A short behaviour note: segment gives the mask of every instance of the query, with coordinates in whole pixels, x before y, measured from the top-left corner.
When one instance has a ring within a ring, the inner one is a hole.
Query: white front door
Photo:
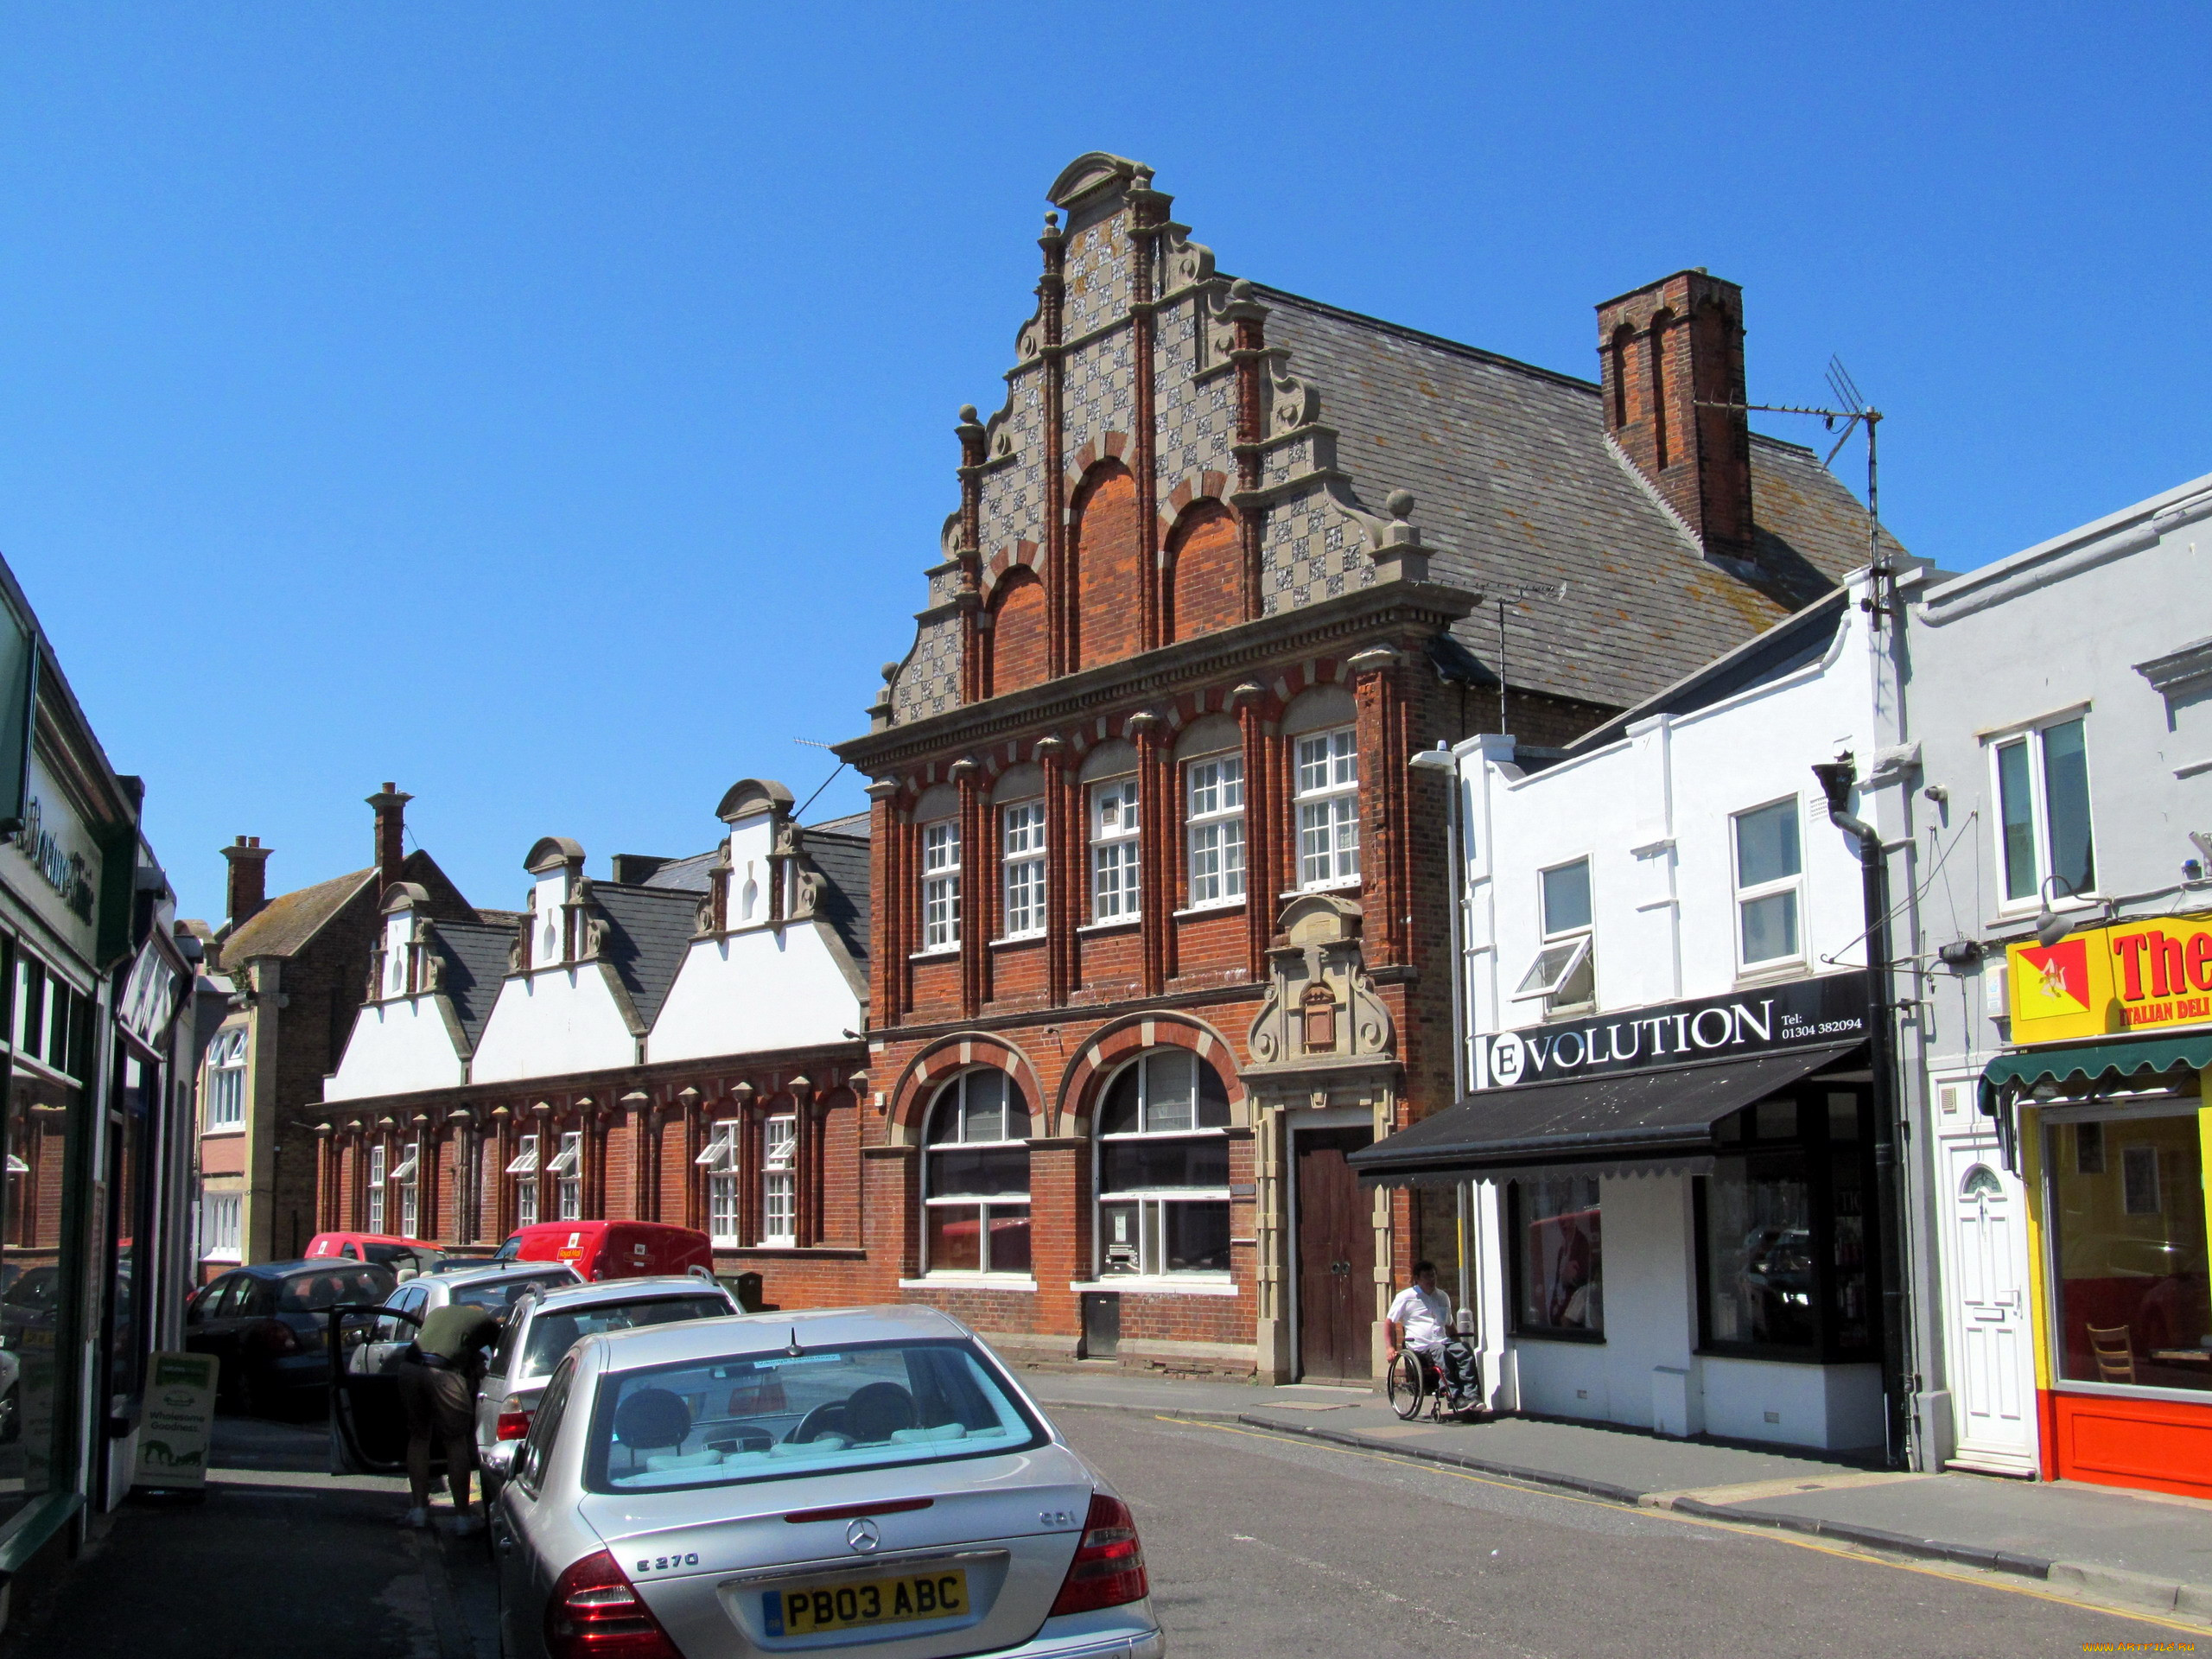
[[[1955,1338],[1953,1388],[1960,1462],[2024,1470],[2033,1468],[2035,1452],[2033,1362],[2026,1284],[2024,1195],[2021,1182],[2005,1170],[1994,1141],[1949,1141],[1945,1145],[1951,1267],[1950,1320]]]

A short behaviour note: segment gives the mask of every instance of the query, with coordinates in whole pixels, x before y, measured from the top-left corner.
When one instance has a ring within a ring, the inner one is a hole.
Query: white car
[[[790,1652],[921,1659],[957,1655],[1075,1659],[1160,1659],[1165,1649],[1130,1510],[1064,1440],[972,1332],[935,1309],[912,1306],[708,1319],[583,1338],[550,1377],[493,1515],[503,1655],[559,1659],[619,1653],[629,1659],[721,1659]]]
[[[489,1500],[522,1439],[549,1376],[573,1344],[587,1336],[681,1320],[728,1317],[744,1311],[732,1294],[713,1279],[692,1274],[622,1279],[550,1287],[542,1294],[527,1291],[518,1297],[502,1330],[500,1343],[486,1370],[477,1404],[475,1446]]]

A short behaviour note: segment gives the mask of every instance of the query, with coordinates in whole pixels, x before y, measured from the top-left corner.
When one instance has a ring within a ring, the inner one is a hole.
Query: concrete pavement
[[[1440,1424],[1402,1422],[1371,1390],[1297,1385],[1287,1387],[1121,1375],[1103,1369],[1090,1372],[1025,1371],[1022,1381],[1042,1403],[1223,1421],[1343,1446],[1396,1454],[1618,1503],[1829,1537],[1848,1544],[2024,1576],[2115,1604],[2212,1620],[2212,1503],[2066,1483],[2044,1483],[1961,1473],[1922,1476],[1872,1470],[1859,1462],[1699,1440],[1669,1440],[1630,1429],[1513,1417]]]

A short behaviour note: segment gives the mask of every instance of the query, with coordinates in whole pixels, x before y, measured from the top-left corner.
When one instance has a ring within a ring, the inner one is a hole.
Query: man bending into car
[[[409,1430],[406,1460],[411,1501],[404,1524],[418,1529],[428,1525],[433,1439],[442,1444],[455,1517],[451,1530],[462,1536],[478,1531],[484,1522],[470,1513],[470,1471],[473,1465],[475,1393],[483,1371],[484,1353],[498,1341],[500,1322],[483,1308],[455,1301],[429,1313],[412,1343],[401,1355],[394,1372]]]

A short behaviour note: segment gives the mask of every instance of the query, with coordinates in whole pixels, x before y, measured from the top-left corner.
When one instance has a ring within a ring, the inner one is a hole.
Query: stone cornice
[[[1063,725],[1132,701],[1158,701],[1198,683],[1246,677],[1256,664],[1288,656],[1325,654],[1348,639],[1379,630],[1414,626],[1438,632],[1472,611],[1480,596],[1433,582],[1384,582],[1289,612],[1169,645],[841,743],[832,750],[863,772],[874,774],[938,754],[947,748],[979,747],[1041,726]]]

